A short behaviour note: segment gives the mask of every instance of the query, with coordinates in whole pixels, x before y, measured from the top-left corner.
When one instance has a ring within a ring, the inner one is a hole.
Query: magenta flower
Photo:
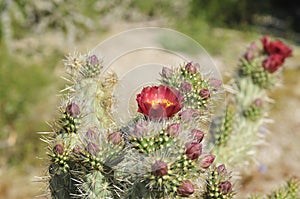
[[[145,87],[140,94],[138,94],[136,99],[138,103],[138,111],[151,119],[156,119],[169,118],[173,116],[179,111],[180,111],[183,106],[183,98],[180,92],[174,89],[172,89],[166,86],[159,86]]]

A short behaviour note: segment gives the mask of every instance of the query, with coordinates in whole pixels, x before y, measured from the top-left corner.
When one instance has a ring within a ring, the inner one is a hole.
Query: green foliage
[[[32,132],[38,131],[38,129],[44,129],[42,121],[40,121],[41,115],[43,118],[49,109],[44,104],[43,106],[39,105],[42,101],[49,101],[47,93],[50,83],[54,81],[54,77],[48,74],[53,74],[53,67],[59,59],[55,53],[47,58],[45,58],[45,64],[41,65],[38,63],[31,62],[30,58],[27,59],[19,55],[15,54],[9,55],[3,49],[0,53],[1,66],[0,64],[0,80],[1,78],[0,87],[0,111],[0,130],[1,128],[0,140],[4,141],[13,135],[16,136],[16,140],[15,147],[11,148],[8,146],[3,149],[9,158],[8,162],[16,164],[15,163],[25,160],[27,158],[32,160],[34,158],[32,154],[36,153],[40,148],[31,141],[38,139],[38,135]],[[38,109],[45,111],[46,112],[38,112]]]

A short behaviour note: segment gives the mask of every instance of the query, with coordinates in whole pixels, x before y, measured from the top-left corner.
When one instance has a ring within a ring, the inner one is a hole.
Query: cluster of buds
[[[190,108],[198,110],[205,108],[209,108],[209,104],[211,104],[211,98],[217,93],[218,89],[221,85],[219,80],[213,79],[205,79],[200,72],[200,64],[192,62],[189,62],[183,66],[179,68],[171,69],[172,68],[163,67],[161,74],[162,78],[161,82],[166,85],[176,88],[181,92],[184,98],[184,103],[186,108]]]
[[[250,106],[245,109],[243,113],[245,117],[251,119],[249,120],[255,121],[257,120],[262,116],[263,112],[263,107],[262,100],[258,98],[259,99],[254,100],[254,101]]]
[[[76,79],[87,78],[92,78],[97,76],[101,73],[101,69],[103,68],[102,62],[100,61],[96,55],[92,55],[88,54],[87,55],[83,55],[76,53],[72,54],[74,55],[69,54],[64,61],[65,62],[66,70],[68,73]]]
[[[220,86],[220,82],[215,79],[210,80],[202,77],[199,68],[199,64],[189,62],[183,67],[175,69],[171,69],[164,67],[162,70],[162,81],[164,85],[154,86],[149,86],[142,89],[141,93],[137,95],[138,113],[144,114],[132,129],[127,132],[129,146],[137,151],[140,155],[144,155],[144,159],[146,163],[151,162],[147,172],[140,181],[144,182],[149,191],[153,197],[158,198],[169,196],[175,197],[179,196],[184,197],[188,197],[193,195],[197,184],[195,181],[209,169],[215,159],[214,155],[207,153],[203,153],[204,149],[202,144],[205,134],[199,127],[201,123],[199,119],[202,111],[207,110],[207,103],[210,99],[217,91]],[[145,163],[140,163],[146,167]]]
[[[232,184],[230,181],[230,174],[228,173],[224,164],[222,164],[218,166],[211,169],[210,173],[206,181],[207,181],[206,190],[204,198],[207,199],[228,199],[233,197],[234,193],[232,188]]]

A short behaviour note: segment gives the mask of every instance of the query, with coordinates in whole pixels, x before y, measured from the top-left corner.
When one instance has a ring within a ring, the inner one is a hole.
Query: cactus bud
[[[62,155],[64,152],[64,147],[60,144],[58,144],[54,146],[53,151],[56,155],[57,154]]]
[[[179,113],[179,115],[180,119],[184,122],[188,122],[195,118],[195,117],[199,116],[199,112],[194,109],[187,109]]]
[[[207,154],[205,155],[201,158],[200,165],[202,168],[206,169],[214,162],[215,158],[215,156],[211,154]]]
[[[80,114],[80,110],[79,106],[74,103],[70,103],[66,108],[66,111],[70,116],[75,117],[79,115]]]
[[[98,137],[100,135],[93,130],[89,128],[86,133],[86,138],[91,141],[94,140],[96,140]]]
[[[87,146],[87,151],[92,155],[96,155],[96,152],[97,154],[100,150],[98,146],[94,143],[90,142]]]
[[[134,131],[137,137],[142,137],[146,135],[147,131],[148,122],[147,121],[143,121],[140,123],[135,124]]]
[[[251,43],[246,52],[244,55],[244,58],[248,61],[249,61],[253,60],[255,53],[258,49],[257,45],[253,42],[254,43]]]
[[[180,123],[174,123],[170,125],[167,127],[167,134],[172,137],[174,137],[178,136],[178,135],[180,131]]]
[[[78,154],[80,154],[81,150],[82,150],[80,146],[76,145],[73,149],[73,153]]]
[[[99,60],[97,56],[95,55],[91,55],[93,56],[89,56],[88,59],[88,63],[91,65],[98,65],[99,64]]]
[[[193,129],[191,132],[191,137],[192,135],[193,140],[199,143],[203,140],[204,136],[204,132],[202,132],[202,131],[197,129]]]
[[[177,192],[180,195],[184,197],[188,197],[190,195],[194,193],[194,186],[189,180],[186,180],[181,182],[182,183],[181,186],[178,187]]]
[[[198,70],[197,67],[199,64],[197,63],[190,62],[186,64],[185,69],[188,73],[192,74],[196,74]]]
[[[206,100],[210,97],[210,93],[209,89],[201,89],[199,92],[200,97],[205,100]]]
[[[180,85],[180,89],[185,93],[187,93],[191,91],[192,89],[192,85],[188,82],[182,82]]]
[[[185,153],[187,156],[187,158],[192,160],[196,159],[201,155],[202,151],[202,144],[200,143],[194,142],[190,142],[186,144],[186,149]]]
[[[219,175],[226,174],[227,172],[226,168],[224,164],[222,164],[217,167],[217,171]]]
[[[226,195],[227,194],[231,191],[232,187],[231,183],[228,181],[223,181],[225,182],[221,182],[219,186],[219,188],[222,194]]]
[[[173,74],[173,70],[169,68],[164,66],[162,70],[162,77],[166,78],[170,78]]]
[[[108,135],[108,142],[109,140],[112,144],[116,145],[120,144],[123,140],[122,135],[121,137],[121,132],[119,131],[115,132],[114,132]]]
[[[214,88],[215,89],[219,89],[217,88],[221,87],[222,83],[222,80],[221,80],[214,78],[210,78],[210,86]]]
[[[254,100],[254,105],[258,107],[261,107],[263,103],[262,99],[259,98]]]
[[[166,163],[160,160],[156,161],[152,166],[152,173],[153,175],[161,177],[167,174],[168,174],[168,167]]]

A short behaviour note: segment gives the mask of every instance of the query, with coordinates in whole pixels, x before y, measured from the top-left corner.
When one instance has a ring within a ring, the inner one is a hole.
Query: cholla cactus
[[[66,70],[71,77],[72,85],[67,87],[68,92],[60,109],[61,116],[53,125],[53,133],[50,134],[50,139],[46,139],[49,144],[49,154],[51,161],[49,168],[51,194],[53,198],[62,198],[90,196],[89,191],[90,187],[96,186],[100,186],[110,180],[103,176],[107,169],[103,167],[104,162],[115,161],[115,154],[119,153],[121,147],[109,146],[111,145],[107,137],[110,128],[114,126],[110,109],[112,97],[109,91],[115,84],[117,80],[115,74],[111,73],[103,78],[99,78],[102,65],[98,58],[94,55],[81,55],[77,53],[73,55],[69,55],[65,61]],[[99,198],[101,194],[109,196],[113,194],[109,190],[104,189],[102,191],[98,190],[99,193],[91,194]],[[96,155],[99,150],[103,151],[100,157]],[[97,180],[95,185],[94,176],[98,176]]]
[[[230,199],[235,195],[231,172],[227,172],[222,160],[229,165],[240,163],[241,157],[246,158],[248,150],[253,150],[253,144],[259,139],[254,136],[262,122],[265,104],[266,89],[273,84],[274,77],[272,73],[282,64],[284,59],[280,63],[270,57],[283,51],[282,56],[290,56],[289,49],[281,43],[276,45],[264,38],[264,50],[259,51],[252,46],[241,60],[241,64],[236,83],[238,91],[227,106],[224,116],[220,121],[220,128],[212,128],[215,132],[209,132],[209,126],[216,103],[222,91],[222,81],[205,74],[197,63],[189,62],[177,67],[162,67],[160,84],[144,87],[136,97],[138,109],[136,114],[129,121],[121,126],[117,125],[112,114],[114,101],[112,88],[119,82],[114,72],[106,73],[102,72],[102,63],[96,55],[81,55],[77,53],[68,56],[65,62],[66,69],[71,78],[72,85],[66,88],[67,93],[60,109],[61,116],[53,125],[53,131],[46,140],[49,146],[50,163],[49,168],[49,185],[52,198],[79,198],[96,199],[127,198],[131,199],[142,198],[149,199],[170,198],[201,198]],[[293,181],[288,183],[290,188],[289,195],[293,196],[297,194],[298,184]],[[268,77],[257,75],[257,69],[262,70]],[[212,152],[210,149],[212,140],[216,146]],[[263,66],[258,65],[260,59]],[[218,166],[214,165],[216,158]],[[245,148],[240,148],[242,143]]]
[[[191,62],[175,69],[163,68],[161,75],[163,85],[145,87],[137,97],[139,115],[123,126],[116,126],[112,114],[112,88],[118,82],[114,72],[100,78],[102,66],[101,61],[94,55],[81,55],[76,53],[73,55],[69,55],[65,61],[66,70],[71,77],[73,84],[67,88],[67,98],[60,109],[61,116],[53,126],[53,132],[47,141],[49,145],[49,155],[51,162],[49,167],[50,181],[51,198],[175,198],[188,197],[193,198],[208,197],[204,189],[206,182],[205,178],[211,174],[209,167],[214,162],[215,156],[209,153],[204,139],[207,133],[206,126],[210,119],[210,113],[215,95],[218,95],[220,85],[214,86],[210,85],[210,79],[202,75],[199,65]],[[220,196],[229,194],[221,191]]]
[[[291,49],[280,41],[270,41],[269,37],[264,37],[260,46],[255,43],[251,44],[243,56],[240,60],[233,87],[237,92],[233,94],[230,94],[229,99],[231,99],[219,128],[214,128],[212,133],[214,134],[216,147],[213,149],[220,163],[225,163],[235,168],[240,171],[243,171],[243,166],[252,162],[255,154],[256,146],[265,140],[261,137],[264,136],[259,132],[259,128],[267,121],[267,105],[270,100],[267,95],[268,94],[268,90],[277,85],[278,80],[278,76],[276,72],[283,64],[286,58],[290,56],[292,51]]]

